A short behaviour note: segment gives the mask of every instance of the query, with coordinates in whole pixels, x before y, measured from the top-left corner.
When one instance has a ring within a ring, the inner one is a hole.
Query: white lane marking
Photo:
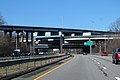
[[[120,78],[119,77],[115,77],[116,80],[120,80]]]
[[[98,61],[97,64],[100,64]]]
[[[104,69],[108,69],[106,67],[102,67]]]

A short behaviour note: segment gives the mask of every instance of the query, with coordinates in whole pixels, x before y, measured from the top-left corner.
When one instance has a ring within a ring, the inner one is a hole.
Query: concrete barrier
[[[41,65],[41,66],[35,66],[32,68],[31,69],[28,69],[23,71],[19,71],[11,74],[7,74],[7,75],[1,77],[0,80],[9,80],[13,78],[20,76],[21,75],[25,74],[36,70],[51,65],[51,64],[54,64],[63,60],[71,57],[74,57],[70,55],[65,55],[60,57],[51,57],[51,58],[49,58],[50,61],[47,61],[44,65]],[[46,58],[44,60],[46,60]],[[53,58],[54,60],[52,60]],[[55,59],[56,58],[56,60]],[[47,58],[48,59],[48,58]]]

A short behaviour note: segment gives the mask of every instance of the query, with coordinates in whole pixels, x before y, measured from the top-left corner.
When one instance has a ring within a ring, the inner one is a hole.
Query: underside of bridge
[[[46,37],[42,38],[44,37],[40,37],[35,39],[39,42],[35,45],[36,52],[37,51],[38,53],[38,50],[55,49],[59,49],[59,51],[62,44],[62,47],[63,51],[62,49],[63,53],[65,50],[72,49],[70,50],[74,49],[78,49],[81,53],[82,52],[90,53],[90,46],[85,46],[84,43],[85,42],[89,40],[66,40],[64,39],[66,38],[62,37],[62,42],[63,42],[61,45],[61,38],[59,37]],[[92,45],[92,48],[94,48],[96,43],[99,41],[105,41],[103,39],[101,40],[94,40],[93,43],[94,41],[94,45]]]

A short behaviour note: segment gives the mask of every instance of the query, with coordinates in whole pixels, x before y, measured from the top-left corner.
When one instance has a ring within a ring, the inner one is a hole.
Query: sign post
[[[92,53],[92,49],[93,41],[89,40],[90,41],[84,42],[84,46],[90,46],[90,55]]]

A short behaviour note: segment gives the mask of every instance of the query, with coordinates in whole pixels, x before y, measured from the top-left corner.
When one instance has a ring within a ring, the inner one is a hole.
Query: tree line
[[[107,52],[110,53],[115,52],[116,47],[117,48],[120,48],[120,39],[110,39],[112,40],[107,40],[106,42],[107,46],[106,44]],[[115,34],[119,35],[120,38],[120,17],[118,18],[113,22],[112,22],[108,28],[109,28],[109,31],[114,33]],[[100,50],[100,45],[98,46],[97,46],[92,50],[95,52],[99,52]],[[104,51],[104,46],[105,48],[104,44],[105,43],[101,43],[101,51]]]
[[[15,40],[16,42],[16,37],[15,36],[11,37],[7,34],[4,34],[1,30],[0,33],[0,56],[10,56],[10,55],[12,52],[16,47],[16,43]],[[30,48],[31,47],[26,47],[26,43],[23,43],[17,42],[18,44],[17,43],[18,49],[20,49],[24,51],[28,51]],[[2,26],[2,25],[6,24],[6,22],[1,14],[0,15],[0,26]],[[19,36],[21,37],[22,36],[23,37],[21,32]],[[20,46],[20,44],[21,44],[21,45]]]

